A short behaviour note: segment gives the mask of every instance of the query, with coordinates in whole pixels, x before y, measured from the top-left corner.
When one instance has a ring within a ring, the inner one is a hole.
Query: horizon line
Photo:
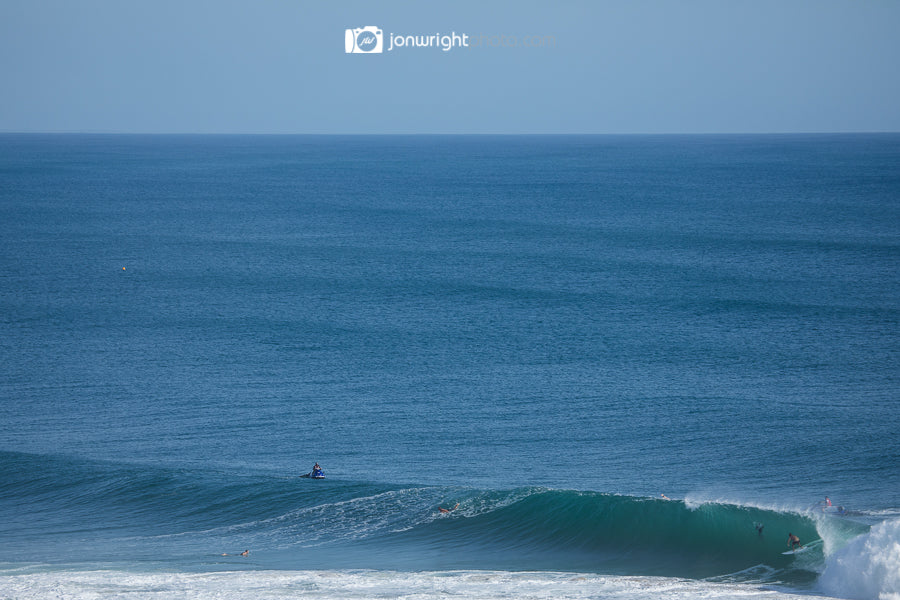
[[[521,136],[719,136],[731,136],[740,135],[744,136],[805,135],[855,135],[900,134],[900,130],[783,131],[765,131],[761,132],[743,131],[699,132],[520,132],[516,133],[504,132],[370,132],[366,133],[354,132],[212,132],[166,131],[161,132],[141,131],[66,130],[40,130],[32,131],[10,130],[0,130],[0,135],[89,135],[192,136],[352,136],[356,137],[375,136],[502,136],[510,137]]]

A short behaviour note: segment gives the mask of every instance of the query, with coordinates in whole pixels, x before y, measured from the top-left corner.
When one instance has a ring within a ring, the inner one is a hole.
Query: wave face
[[[406,485],[388,485],[327,479],[323,481],[268,475],[248,476],[219,472],[166,469],[1,452],[2,475],[0,510],[0,562],[41,561],[52,555],[59,562],[133,562],[161,561],[189,569],[254,568],[258,569],[371,568],[409,571],[455,569],[540,570],[700,578],[720,576],[808,583],[824,568],[827,545],[839,546],[869,530],[864,523],[809,513],[724,503],[691,504],[681,501],[533,487],[504,490]],[[799,556],[783,556],[788,531],[809,542],[824,536],[826,542]],[[31,541],[24,556],[14,541],[25,537]],[[458,505],[451,513],[438,512],[438,507]],[[250,558],[233,556],[250,548]]]

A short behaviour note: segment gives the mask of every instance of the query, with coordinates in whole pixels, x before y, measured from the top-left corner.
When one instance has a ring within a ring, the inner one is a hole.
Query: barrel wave
[[[723,576],[788,581],[813,580],[824,564],[823,544],[795,557],[782,555],[788,531],[809,542],[825,536],[827,543],[839,545],[869,530],[865,523],[804,512],[717,502],[699,503],[596,492],[529,487],[506,490],[387,484],[329,479],[319,482],[284,474],[176,469],[15,453],[0,453],[3,469],[0,538],[5,546],[24,535],[35,541],[30,551],[36,561],[52,553],[61,562],[78,562],[89,552],[91,559],[141,561],[177,560],[203,570],[225,568],[369,568],[411,570],[459,569],[551,570],[699,578]],[[230,556],[248,548],[253,558],[236,564]],[[28,560],[21,554],[1,560]],[[452,507],[459,506],[444,514],[437,507]]]

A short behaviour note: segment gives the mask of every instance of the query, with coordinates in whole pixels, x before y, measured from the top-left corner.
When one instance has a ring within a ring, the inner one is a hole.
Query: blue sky
[[[477,1],[178,0],[0,0],[0,131],[255,133],[671,133],[900,131],[900,0],[642,0]],[[478,47],[387,49],[389,36],[455,33],[484,40]],[[376,25],[383,31],[385,51],[380,54],[345,54],[345,29]]]

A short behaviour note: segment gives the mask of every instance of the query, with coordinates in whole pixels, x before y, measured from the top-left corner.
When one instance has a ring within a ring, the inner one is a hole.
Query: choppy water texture
[[[872,599],[900,593],[900,421],[897,398],[900,350],[900,135],[583,137],[2,136],[0,147],[0,596],[38,599],[53,590],[79,599],[104,590],[141,597],[355,598],[460,594],[476,597],[725,598],[797,593]],[[788,530],[814,545],[801,555],[784,556]],[[316,460],[327,470],[324,482],[300,478]]]

